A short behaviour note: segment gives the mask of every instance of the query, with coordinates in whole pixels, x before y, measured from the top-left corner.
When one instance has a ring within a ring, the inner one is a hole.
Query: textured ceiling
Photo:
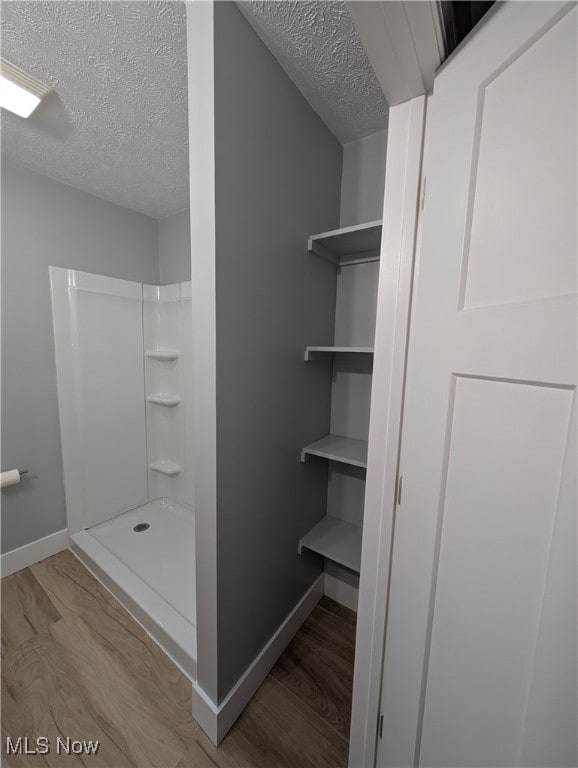
[[[2,110],[2,154],[40,173],[158,219],[188,207],[188,160],[186,43],[185,7],[183,2],[75,0],[3,0],[1,18],[2,56],[51,86],[54,90],[27,121]],[[240,9],[318,114],[343,144],[383,129],[387,121],[387,104],[344,2],[267,1],[238,3]]]
[[[2,110],[2,154],[36,171],[115,203],[160,218],[188,207],[188,154],[185,8],[182,2],[78,2],[10,0],[2,3],[2,56],[50,85],[55,90],[27,121]]]
[[[321,2],[317,0],[265,0],[257,2],[237,2],[238,6],[258,34],[307,100],[339,140],[345,143],[368,135],[387,127],[387,104],[369,60],[344,2]]]

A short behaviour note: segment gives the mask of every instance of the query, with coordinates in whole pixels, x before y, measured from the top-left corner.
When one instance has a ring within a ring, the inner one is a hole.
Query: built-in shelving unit
[[[336,346],[307,346],[305,350],[304,361],[321,360],[331,360],[338,356],[347,357],[349,356],[357,358],[364,356],[372,356],[374,353],[374,347]]]
[[[172,477],[178,475],[181,471],[181,466],[177,463],[166,460],[160,460],[149,464],[149,469],[162,474],[168,476]]]
[[[319,440],[304,447],[301,453],[301,461],[305,461],[308,455],[316,456],[353,466],[367,468],[367,453],[368,445],[367,441],[362,440],[339,435],[330,434]]]
[[[321,257],[338,266],[344,266],[379,260],[380,254],[382,221],[375,221],[367,223],[343,228],[310,236],[308,243],[308,251]]]
[[[176,395],[160,394],[155,394],[147,396],[147,402],[158,405],[171,408],[177,406],[181,401],[180,397]]]
[[[185,460],[190,453],[192,434],[191,411],[188,400],[192,391],[191,368],[188,361],[191,350],[192,307],[190,296],[190,282],[162,286],[143,285],[142,326],[143,330],[145,386],[144,391],[146,422],[147,486],[149,499],[163,498],[167,497],[183,504],[193,505],[193,490],[190,463]]]
[[[146,350],[146,357],[156,360],[164,362],[171,362],[175,361],[180,357],[180,353],[176,350],[164,349],[158,349],[154,350]]]
[[[308,346],[304,350],[304,362],[327,361],[332,364],[330,434],[301,449],[301,462],[312,456],[325,459],[333,464],[330,473],[325,517],[301,538],[298,544],[299,553],[305,548],[321,555],[337,565],[359,573],[361,561],[364,487],[368,448],[367,434],[370,415],[371,377],[373,366],[375,324],[382,228],[382,221],[374,221],[312,235],[308,241],[308,249],[311,254],[326,260],[337,267],[337,277],[333,344]],[[339,581],[339,568],[327,571]]]
[[[299,541],[298,548],[299,555],[306,548],[332,560],[337,563],[358,573],[360,572],[362,540],[362,528],[345,521],[330,516],[326,516]]]

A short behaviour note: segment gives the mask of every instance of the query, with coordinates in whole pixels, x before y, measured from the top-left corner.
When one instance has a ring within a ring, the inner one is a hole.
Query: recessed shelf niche
[[[299,540],[298,551],[305,549],[315,552],[339,566],[358,573],[360,568],[365,482],[367,463],[371,378],[373,369],[375,322],[381,241],[382,221],[374,221],[318,234],[309,237],[308,250],[312,255],[330,261],[337,269],[337,285],[333,339],[327,339],[328,344],[310,345],[304,349],[304,362],[326,361],[332,364],[330,429],[327,435],[301,449],[301,462],[313,457],[329,461],[327,508],[319,511],[321,519]]]

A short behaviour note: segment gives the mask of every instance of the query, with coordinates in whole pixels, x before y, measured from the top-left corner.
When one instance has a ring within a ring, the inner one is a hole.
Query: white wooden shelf
[[[368,445],[367,441],[347,437],[343,436],[330,434],[320,440],[306,446],[301,450],[301,461],[305,462],[308,455],[318,456],[324,458],[334,461],[364,468],[367,468],[367,453]]]
[[[180,397],[176,395],[157,394],[147,396],[147,402],[155,404],[166,407],[174,407],[180,403],[181,401]]]
[[[162,349],[158,349],[156,350],[147,350],[145,354],[149,358],[165,362],[171,362],[176,360],[180,357],[180,353],[176,350]]]
[[[339,564],[359,573],[361,561],[362,535],[362,528],[331,516],[326,516],[298,542],[298,551],[301,555],[303,547],[311,550]]]
[[[375,221],[367,223],[339,229],[314,235],[309,238],[308,245],[309,252],[325,259],[338,266],[344,266],[379,260],[381,243],[382,221]]]
[[[179,474],[181,470],[181,466],[174,462],[167,460],[160,460],[149,464],[149,469],[158,472],[167,476],[175,476]]]
[[[333,359],[337,356],[353,356],[351,357],[374,355],[374,347],[356,347],[334,346],[307,346],[305,350],[304,360],[309,361],[319,359]]]

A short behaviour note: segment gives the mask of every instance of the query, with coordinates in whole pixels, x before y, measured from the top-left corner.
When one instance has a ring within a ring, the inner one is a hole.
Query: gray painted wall
[[[343,165],[341,201],[340,226],[348,226],[382,219],[387,145],[387,129],[343,145]]]
[[[232,2],[215,3],[215,122],[216,170],[217,487],[218,697],[225,695],[322,570],[320,558],[297,555],[297,540],[325,514],[327,495],[327,467],[324,461],[299,462],[300,447],[328,433],[330,414],[331,366],[302,362],[305,345],[333,343],[336,282],[335,267],[307,253],[308,235],[338,227],[342,148],[277,63]]]
[[[154,219],[107,202],[20,167],[2,162],[2,468],[29,467],[30,473],[22,484],[2,490],[2,552],[6,552],[66,527],[50,293],[48,267],[54,265],[154,284],[158,283],[157,224]]]
[[[191,276],[190,212],[188,209],[176,213],[158,221],[158,248],[160,284],[169,285],[190,280]]]

